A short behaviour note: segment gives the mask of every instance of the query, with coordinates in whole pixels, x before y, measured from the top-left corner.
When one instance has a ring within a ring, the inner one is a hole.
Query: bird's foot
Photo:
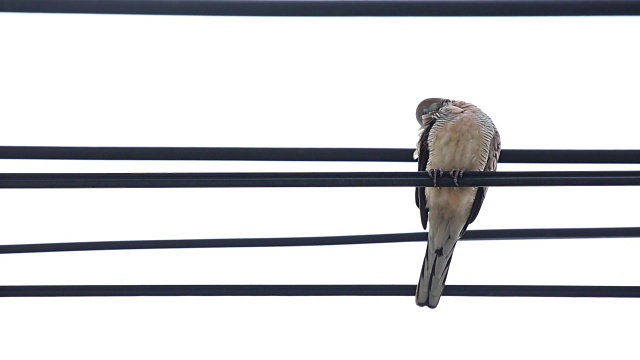
[[[452,170],[451,170],[450,174],[453,178],[454,184],[457,186],[459,186],[458,182],[458,178],[461,178],[463,175],[465,171],[464,169],[454,169]]]
[[[430,178],[432,178],[434,187],[438,186],[437,185],[437,177],[439,177],[443,176],[444,173],[442,169],[429,169],[428,168],[427,173]]]

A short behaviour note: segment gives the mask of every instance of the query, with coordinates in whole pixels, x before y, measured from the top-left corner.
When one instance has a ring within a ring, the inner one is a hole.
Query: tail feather
[[[417,306],[425,306],[434,309],[438,304],[443,292],[451,261],[453,252],[450,252],[447,256],[439,252],[430,253],[427,249],[424,260],[416,292],[415,299]],[[429,258],[434,258],[434,261],[429,261]]]
[[[438,209],[430,214],[427,250],[425,256],[418,285],[416,291],[416,304],[420,306],[427,306],[434,309],[437,306],[444,289],[446,280],[455,246],[468,217],[468,213],[460,212],[455,210]]]
[[[458,237],[459,232],[457,227],[452,228],[452,223],[447,221],[437,223],[442,226],[430,227],[428,244],[416,292],[415,301],[418,306],[426,306],[433,309],[437,306],[444,289],[453,253]]]

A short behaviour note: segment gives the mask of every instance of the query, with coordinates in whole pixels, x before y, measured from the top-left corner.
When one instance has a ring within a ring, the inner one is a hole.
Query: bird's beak
[[[418,124],[422,126],[423,124],[423,122],[428,114],[428,108],[425,108],[420,111],[421,112],[421,116],[417,117]]]

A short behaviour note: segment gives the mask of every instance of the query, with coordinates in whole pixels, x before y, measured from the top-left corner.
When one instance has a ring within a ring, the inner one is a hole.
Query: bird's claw
[[[459,186],[458,182],[458,178],[462,177],[465,171],[464,169],[455,169],[451,170],[450,174],[453,178],[454,184],[457,186]]]
[[[427,172],[428,176],[432,178],[434,187],[438,186],[437,185],[437,177],[439,177],[443,176],[444,173],[442,169],[428,169]]]

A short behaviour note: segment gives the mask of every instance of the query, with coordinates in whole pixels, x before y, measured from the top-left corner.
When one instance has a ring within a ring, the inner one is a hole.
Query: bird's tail
[[[444,289],[446,280],[450,265],[454,248],[458,238],[457,234],[452,236],[448,225],[446,231],[440,231],[445,229],[438,229],[431,226],[429,233],[429,239],[415,296],[415,301],[418,306],[426,306],[433,309],[437,306]]]

